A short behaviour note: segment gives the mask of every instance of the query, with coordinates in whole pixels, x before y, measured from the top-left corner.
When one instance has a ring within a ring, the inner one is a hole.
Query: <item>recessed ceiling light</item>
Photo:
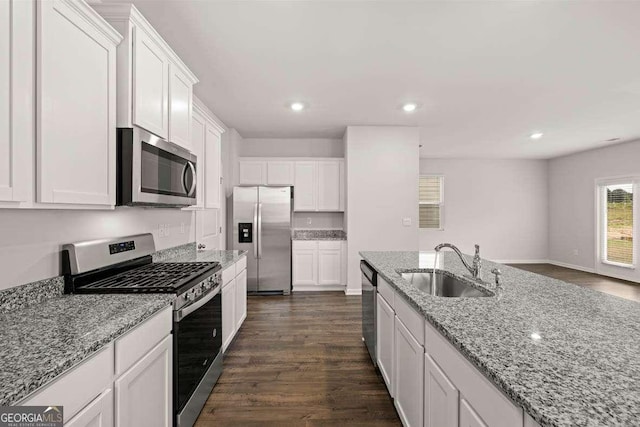
[[[290,106],[290,108],[294,111],[300,111],[304,109],[305,107],[305,105],[303,103],[299,102],[293,102]]]
[[[533,340],[537,341],[542,339],[541,335],[538,333],[535,332],[530,335]]]
[[[614,138],[611,138],[606,140],[605,142],[615,142],[620,140],[620,138],[616,138],[618,137]]]
[[[403,105],[402,109],[406,112],[413,112],[416,110],[417,106],[417,104],[413,103],[407,103]]]
[[[531,140],[532,139],[540,139],[544,134],[540,132],[537,132],[530,135]]]

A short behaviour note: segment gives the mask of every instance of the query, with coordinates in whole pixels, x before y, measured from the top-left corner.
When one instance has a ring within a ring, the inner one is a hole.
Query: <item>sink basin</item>
[[[402,278],[409,282],[419,290],[430,295],[442,297],[488,297],[493,296],[492,292],[475,287],[467,282],[445,273],[436,271],[435,276],[435,284],[432,284],[433,272],[420,272],[402,273]]]

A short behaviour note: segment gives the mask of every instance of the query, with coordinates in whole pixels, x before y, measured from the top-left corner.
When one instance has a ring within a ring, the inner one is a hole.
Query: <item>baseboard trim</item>
[[[294,285],[291,292],[304,292],[325,291],[345,291],[345,285]]]
[[[550,261],[546,259],[516,259],[512,260],[490,260],[490,261],[501,264],[541,264],[550,263]]]
[[[548,260],[548,263],[557,266],[576,270],[590,273],[599,274],[600,274],[595,271],[595,269],[567,263],[552,260]]]
[[[344,289],[345,295],[351,296],[349,295],[360,295],[362,294],[362,290],[360,289],[352,289],[346,288]]]

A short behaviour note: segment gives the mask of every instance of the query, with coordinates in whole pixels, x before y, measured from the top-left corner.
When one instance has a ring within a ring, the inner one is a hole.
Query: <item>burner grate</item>
[[[131,270],[126,271],[82,286],[85,291],[98,290],[140,292],[174,292],[180,287],[204,273],[216,269],[220,264],[216,262],[195,262],[191,263],[153,263]]]

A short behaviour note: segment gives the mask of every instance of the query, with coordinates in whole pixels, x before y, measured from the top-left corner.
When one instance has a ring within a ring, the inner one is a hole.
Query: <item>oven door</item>
[[[187,150],[166,141],[139,128],[122,129],[118,136],[124,140],[119,141],[121,182],[123,186],[131,186],[123,189],[124,194],[130,194],[122,202],[127,205],[146,205],[187,206],[196,204],[196,189],[197,157]]]
[[[192,425],[197,418],[222,370],[222,316],[220,286],[188,306],[174,313],[174,406],[177,417],[177,425]]]

